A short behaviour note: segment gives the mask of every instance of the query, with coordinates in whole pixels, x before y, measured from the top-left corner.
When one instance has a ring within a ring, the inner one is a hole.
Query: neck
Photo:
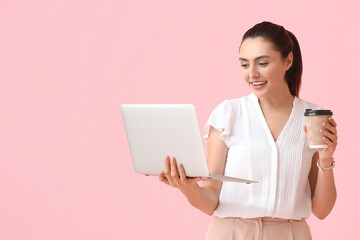
[[[294,96],[292,95],[291,94],[289,90],[287,91],[280,91],[276,94],[274,94],[271,96],[262,96],[258,97],[258,100],[260,105],[262,109],[266,108],[267,109],[277,109],[292,108],[292,105],[294,100]]]

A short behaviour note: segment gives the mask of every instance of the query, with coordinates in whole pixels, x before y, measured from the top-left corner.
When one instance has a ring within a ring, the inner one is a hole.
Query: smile
[[[255,86],[260,86],[265,84],[267,82],[265,81],[262,81],[258,82],[253,82],[251,83]]]
[[[255,82],[256,81],[250,83],[252,84],[254,89],[258,90],[262,88],[266,85],[267,81],[257,81]]]

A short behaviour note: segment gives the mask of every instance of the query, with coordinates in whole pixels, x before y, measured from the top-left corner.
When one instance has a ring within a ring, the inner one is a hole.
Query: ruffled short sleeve
[[[212,112],[207,122],[204,127],[205,131],[205,136],[204,134],[203,138],[207,139],[210,130],[210,126],[214,127],[217,131],[222,131],[220,137],[228,147],[228,140],[231,130],[233,119],[233,111],[231,103],[227,100],[225,100],[216,107]]]

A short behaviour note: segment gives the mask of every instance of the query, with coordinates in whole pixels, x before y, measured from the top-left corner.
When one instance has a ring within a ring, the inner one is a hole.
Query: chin
[[[257,97],[259,98],[267,96],[267,95],[266,91],[259,91],[251,89],[253,94]]]
[[[269,95],[269,86],[267,86],[268,82],[263,88],[257,89],[250,83],[249,85],[250,89],[255,96],[259,98],[260,97],[265,97]]]

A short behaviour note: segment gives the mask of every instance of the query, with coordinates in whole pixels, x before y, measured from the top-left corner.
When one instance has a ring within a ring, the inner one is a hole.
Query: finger
[[[178,164],[178,168],[180,176],[180,180],[183,182],[187,181],[186,180],[186,175],[185,170],[183,164]]]
[[[327,143],[329,143],[335,146],[337,145],[337,141],[330,141],[332,140],[326,137],[323,137],[323,140]]]
[[[192,184],[199,182],[201,179],[201,177],[197,177],[190,180],[191,185]]]
[[[325,136],[333,142],[336,142],[337,140],[337,136],[327,131],[325,131],[321,129],[320,130],[321,134]]]
[[[162,182],[163,182],[168,185],[169,185],[169,183],[166,177],[164,177],[164,173],[163,172],[159,172],[158,175],[158,179]]]
[[[334,152],[336,148],[337,142],[333,142],[328,139],[329,138],[323,137],[323,141],[329,146],[329,150],[332,152]]]
[[[336,128],[337,127],[337,123],[335,121],[332,117],[329,117],[329,122]]]
[[[331,124],[325,123],[323,123],[322,126],[327,129],[332,133],[336,135],[337,134],[337,130],[335,126],[334,128]]]
[[[170,160],[169,156],[166,156],[164,162],[164,173],[170,185],[173,185],[173,180],[171,176]]]
[[[180,179],[179,180],[179,175],[177,166],[176,159],[175,157],[172,157],[170,161],[171,173],[171,177],[172,177],[174,182],[178,183]]]

